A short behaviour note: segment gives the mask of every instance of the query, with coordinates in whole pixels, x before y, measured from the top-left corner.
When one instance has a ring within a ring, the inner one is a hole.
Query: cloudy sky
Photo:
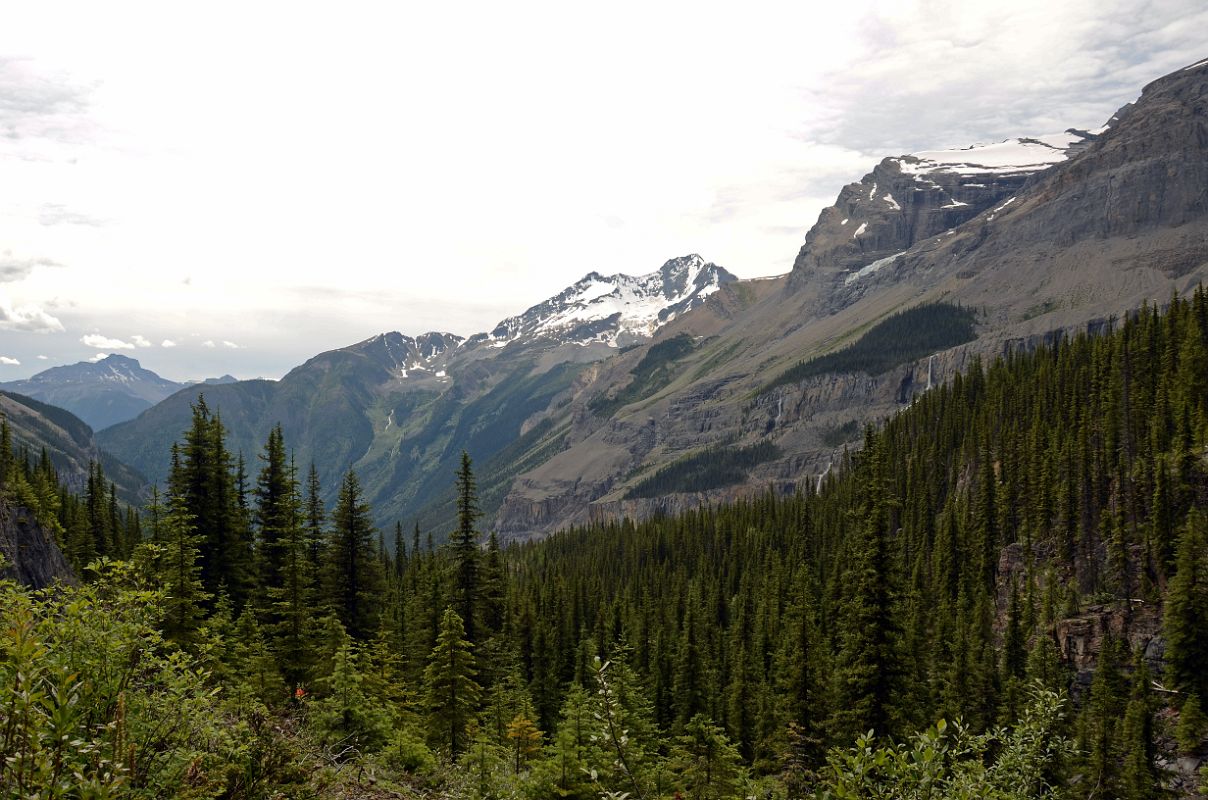
[[[589,271],[644,273],[675,256],[696,251],[745,278],[787,272],[804,233],[844,183],[857,179],[884,155],[1100,125],[1151,79],[1208,56],[1208,7],[1200,0],[1015,0],[1011,2],[661,3],[203,3],[22,3],[0,9],[0,382],[107,352],[124,352],[170,378],[278,376],[310,355],[387,330],[476,332],[549,296]]]

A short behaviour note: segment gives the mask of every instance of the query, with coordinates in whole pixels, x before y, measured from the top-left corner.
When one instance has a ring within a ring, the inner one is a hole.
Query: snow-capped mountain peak
[[[518,340],[550,339],[581,344],[599,342],[615,347],[650,338],[659,327],[698,305],[723,285],[737,279],[730,273],[695,253],[667,261],[659,270],[640,276],[617,274],[606,276],[594,270],[555,296],[517,316],[505,319],[483,338],[495,347],[503,347]]]

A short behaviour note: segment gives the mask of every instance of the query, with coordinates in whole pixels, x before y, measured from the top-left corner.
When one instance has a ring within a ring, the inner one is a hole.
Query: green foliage
[[[4,723],[0,728],[0,784],[6,796],[161,798],[251,797],[241,792],[226,793],[229,786],[248,786],[243,722],[216,695],[191,657],[162,638],[158,629],[164,595],[130,566],[104,565],[92,584],[41,593],[25,592],[8,583],[0,583],[0,708],[4,709]],[[287,765],[276,765],[282,769],[264,777],[275,787],[291,783]]]
[[[1208,615],[1208,543],[1205,532],[1208,523],[1203,512],[1197,509],[1189,517],[1179,541],[1176,573],[1171,584],[1165,608],[1165,622],[1167,678],[1175,687],[1199,696],[1208,696],[1208,672],[1203,668],[1208,662],[1208,637],[1204,630],[1204,622]]]
[[[327,602],[350,635],[357,639],[366,639],[377,629],[381,610],[381,595],[385,585],[382,566],[378,556],[369,506],[365,501],[356,474],[350,471],[344,478],[336,508],[333,512],[329,541],[325,551],[327,559],[324,588]]]
[[[1064,703],[1056,694],[1037,688],[1025,709],[1020,723],[1012,730],[997,729],[978,735],[960,724],[948,725],[944,721],[898,745],[875,746],[872,733],[859,737],[853,749],[832,751],[816,798],[828,800],[1021,800],[1054,796],[1056,787],[1050,781],[1073,753],[1072,743],[1060,734]]]
[[[477,643],[480,590],[480,566],[481,556],[476,522],[481,515],[478,504],[476,485],[469,453],[462,451],[461,464],[456,477],[458,527],[451,535],[451,546],[455,567],[453,605],[463,623],[465,637],[472,644]]]
[[[1106,631],[1137,613],[1134,595],[1164,604],[1170,681],[1182,694],[1198,686],[1205,645],[1205,527],[1208,359],[1208,295],[1200,292],[1164,313],[1146,308],[1106,336],[1082,337],[970,368],[876,429],[819,487],[641,521],[608,521],[523,545],[478,547],[475,491],[467,457],[458,494],[465,512],[451,548],[417,529],[409,547],[383,553],[355,476],[347,477],[329,526],[321,503],[304,503],[281,435],[271,439],[252,510],[242,460],[227,458],[216,414],[185,439],[201,437],[203,456],[206,497],[190,495],[194,463],[181,451],[166,508],[152,509],[146,522],[154,544],[135,549],[138,568],[101,565],[101,573],[150,574],[157,591],[135,585],[120,603],[110,576],[93,586],[44,595],[6,589],[3,607],[13,654],[0,663],[14,716],[4,757],[5,780],[27,781],[69,748],[85,780],[116,782],[115,796],[248,796],[365,795],[422,791],[453,797],[620,797],[653,800],[686,791],[694,796],[1039,797],[1071,790],[1088,797],[1151,798],[1159,788],[1159,704],[1143,661],[1129,657],[1125,641],[1107,635],[1076,719],[1064,721],[1058,697],[1073,677],[1058,641],[1063,616],[1098,617]],[[90,505],[57,487],[47,459],[1,450],[6,492],[18,487],[86,545],[128,549],[138,525],[123,521],[103,480],[95,480]],[[255,539],[261,562],[240,590],[207,596],[205,573],[216,541],[201,521],[226,525],[237,548]],[[40,692],[88,695],[89,720],[65,746],[44,730],[63,702],[42,700]],[[305,606],[305,581],[291,578],[291,560],[325,576],[318,606]],[[149,747],[126,736],[144,726],[171,726]],[[1185,744],[1195,739],[1195,707],[1189,699],[1182,713]],[[139,620],[132,632],[104,620],[122,607]],[[914,735],[922,720],[963,718],[964,722]],[[21,607],[39,633],[22,635]],[[84,597],[88,613],[65,608]]]
[[[933,353],[971,341],[975,338],[975,315],[971,310],[948,303],[926,303],[895,314],[874,325],[856,342],[840,350],[799,363],[775,378],[763,388],[761,394],[777,387],[827,373],[864,372],[871,375],[880,374],[896,366],[914,361]]]
[[[1193,694],[1184,701],[1180,710],[1175,733],[1175,738],[1181,752],[1188,754],[1196,753],[1202,746],[1204,737],[1208,732],[1208,717],[1202,709],[1198,696]]]
[[[670,757],[688,798],[692,800],[720,800],[734,796],[737,786],[740,761],[738,750],[728,740],[723,730],[703,714],[697,714],[685,726],[683,735],[677,737]]]
[[[345,641],[336,652],[331,673],[319,683],[325,694],[311,704],[310,715],[312,727],[322,743],[344,758],[381,749],[391,738],[393,720],[389,709],[366,691],[366,679],[359,663],[363,658],[352,641]]]
[[[477,708],[482,688],[476,683],[472,644],[465,639],[465,631],[461,618],[451,607],[444,612],[437,638],[424,674],[426,694],[426,704],[429,715],[432,740],[454,757],[462,753],[465,747],[467,726]]]
[[[778,446],[769,441],[762,441],[755,444],[740,447],[728,446],[708,447],[701,451],[682,458],[658,470],[653,474],[639,481],[625,493],[625,499],[657,497],[674,492],[700,492],[744,482],[752,468],[762,463],[779,458],[783,454]]]

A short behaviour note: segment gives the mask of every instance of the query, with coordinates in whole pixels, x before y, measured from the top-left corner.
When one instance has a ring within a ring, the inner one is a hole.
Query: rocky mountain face
[[[542,464],[517,476],[495,519],[495,528],[520,539],[592,519],[673,511],[769,488],[785,492],[819,479],[845,444],[856,444],[862,425],[891,414],[933,381],[947,380],[973,357],[992,357],[1014,347],[1031,347],[1057,333],[1099,329],[1130,309],[1190,288],[1208,274],[1208,63],[1158,79],[1099,132],[1081,132],[885,159],[859,183],[848,185],[810,231],[789,275],[779,281],[741,282],[725,287],[700,309],[664,328],[652,344],[687,333],[695,346],[668,365],[663,383],[603,416],[593,412],[593,399],[628,384],[651,348],[643,346],[604,363],[568,406],[553,415],[568,425],[562,449]],[[893,312],[936,299],[978,309],[977,340],[876,374],[831,372],[769,389],[768,383],[795,363],[841,349]],[[645,499],[631,496],[637,483],[707,448],[737,448],[761,441],[774,442],[781,455],[751,468],[742,483]]]
[[[137,360],[118,354],[112,354],[98,361],[50,368],[27,379],[0,384],[0,388],[30,397],[70,411],[96,431],[130,419],[184,387],[142,367]]]
[[[107,477],[115,483],[122,500],[141,503],[141,491],[145,483],[141,475],[99,448],[93,432],[84,422],[66,410],[8,391],[0,391],[0,416],[7,421],[14,448],[27,448],[34,459],[45,449],[63,482],[74,491],[82,491],[86,483],[90,464],[96,462],[101,464]]]
[[[791,285],[796,288],[809,281],[841,275],[845,283],[855,282],[883,267],[924,239],[951,235],[954,230],[984,212],[1009,202],[1031,176],[1082,151],[1097,135],[1071,129],[1063,134],[1017,139],[953,150],[930,151],[883,159],[862,181],[845,186],[834,204],[824,210],[810,231],[793,267]]]
[[[34,589],[46,588],[58,582],[75,584],[76,577],[50,532],[43,528],[28,509],[10,503],[0,497],[0,554],[4,560],[4,565],[0,572],[0,579],[10,579]]]
[[[590,274],[554,297],[469,339],[436,331],[412,337],[393,331],[314,357],[279,380],[188,387],[140,416],[101,433],[105,448],[162,482],[167,473],[170,448],[190,423],[191,406],[203,394],[209,407],[220,412],[233,444],[250,462],[260,450],[272,426],[280,422],[302,468],[313,460],[332,501],[342,473],[355,467],[382,524],[417,515],[438,525],[452,518],[451,476],[463,448],[480,464],[484,506],[495,509],[515,474],[557,448],[558,432],[536,422],[544,411],[568,400],[593,364],[616,353],[619,347],[640,343],[735,280],[732,274],[694,254],[669,261],[654,273],[637,276]]]

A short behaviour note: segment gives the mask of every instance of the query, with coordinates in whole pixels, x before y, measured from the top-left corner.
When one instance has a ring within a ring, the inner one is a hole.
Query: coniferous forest
[[[0,488],[6,505],[27,507],[57,539],[82,580],[39,592],[6,583],[0,594],[0,785],[8,797],[121,798],[449,797],[466,798],[1157,798],[1196,790],[1168,766],[1204,745],[1208,691],[1208,293],[1140,309],[1102,336],[1082,336],[971,367],[877,428],[808,494],[763,496],[666,518],[598,525],[507,548],[482,529],[473,466],[466,455],[456,476],[457,529],[375,528],[355,473],[344,476],[335,506],[325,508],[315,465],[295,463],[279,427],[255,455],[229,452],[220,413],[201,401],[173,451],[171,477],[144,510],[125,509],[97,467],[80,497],[61,488],[49,459],[0,442]],[[1089,629],[1094,647],[1076,646]]]

